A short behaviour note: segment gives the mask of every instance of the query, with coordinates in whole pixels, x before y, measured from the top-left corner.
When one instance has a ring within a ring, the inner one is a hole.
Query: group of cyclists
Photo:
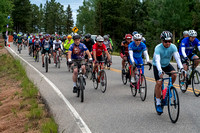
[[[177,50],[176,45],[172,43],[173,34],[169,31],[163,31],[160,36],[161,43],[156,46],[154,50],[153,60],[152,63],[150,62],[147,48],[145,39],[142,34],[135,31],[131,34],[126,34],[123,41],[121,43],[121,51],[120,55],[122,59],[122,73],[125,73],[125,62],[128,61],[131,68],[131,78],[130,82],[135,84],[135,72],[139,66],[138,64],[143,64],[143,56],[145,56],[147,64],[151,67],[153,64],[153,70],[154,76],[156,83],[155,87],[156,101],[156,111],[162,114],[163,110],[161,104],[161,90],[162,80],[164,73],[170,72],[173,74],[167,74],[172,76],[172,83],[174,83],[176,79],[177,75],[174,73],[175,71],[174,67],[169,63],[173,55],[178,65],[180,71],[182,75],[186,75],[188,61],[200,58],[195,54],[193,52],[196,45],[200,52],[200,42],[197,38],[197,33],[195,30],[183,31],[183,38],[177,42],[179,45]],[[58,36],[53,37],[49,35],[45,35],[43,38],[40,34],[33,37],[31,34],[30,36],[24,35],[24,39],[20,35],[16,37],[14,35],[14,42],[16,39],[18,46],[23,44],[21,43],[26,41],[29,48],[34,45],[34,51],[42,48],[42,65],[44,68],[44,54],[47,52],[49,55],[49,63],[51,63],[51,49],[53,50],[54,62],[55,64],[55,55],[57,50],[61,52],[64,51],[65,56],[66,54],[67,65],[72,65],[73,73],[72,79],[73,81],[73,92],[76,93],[77,92],[77,88],[76,84],[78,72],[78,68],[82,69],[83,74],[87,73],[85,65],[87,61],[88,62],[93,63],[93,76],[95,76],[95,70],[99,64],[99,62],[104,61],[104,56],[106,55],[108,60],[110,64],[112,63],[109,51],[112,51],[113,47],[112,48],[111,42],[108,35],[102,36],[98,35],[95,40],[91,39],[91,35],[86,33],[84,40],[82,40],[81,36],[77,34],[75,35],[69,35],[61,38]],[[195,67],[197,67],[200,61],[200,60],[195,60]],[[144,68],[142,65],[142,72],[144,75]],[[182,89],[184,90],[184,85]]]

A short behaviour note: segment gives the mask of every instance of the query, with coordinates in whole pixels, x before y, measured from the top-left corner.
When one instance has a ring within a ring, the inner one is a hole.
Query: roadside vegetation
[[[25,70],[18,60],[14,60],[4,47],[0,47],[0,59],[1,61],[0,68],[0,120],[1,118],[0,125],[0,132],[32,132],[53,133],[57,133],[58,127],[51,115],[49,113],[36,87],[28,78]],[[3,46],[2,43],[0,45]]]

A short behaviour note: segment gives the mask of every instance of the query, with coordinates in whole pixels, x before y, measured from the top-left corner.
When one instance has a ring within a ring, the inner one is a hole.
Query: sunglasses
[[[137,41],[142,41],[140,40],[134,40]]]
[[[172,43],[172,41],[163,41],[166,43]]]

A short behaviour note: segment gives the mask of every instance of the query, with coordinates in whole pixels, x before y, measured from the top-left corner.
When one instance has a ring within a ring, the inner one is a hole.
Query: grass
[[[26,72],[23,66],[21,65],[19,60],[15,60],[9,55],[7,54],[4,54],[0,55],[1,64],[0,67],[0,77],[7,76],[12,79],[20,82],[20,87],[22,88],[22,92],[15,91],[14,96],[20,95],[21,98],[22,96],[23,101],[20,103],[19,110],[14,109],[11,109],[11,112],[15,115],[17,115],[17,112],[23,109],[28,107],[29,108],[29,112],[27,115],[27,119],[28,117],[29,121],[24,127],[25,131],[29,132],[28,131],[33,127],[37,126],[41,132],[47,133],[48,132],[56,133],[58,129],[58,127],[54,120],[45,115],[46,113],[43,107],[38,106],[39,101],[38,96],[38,90],[34,84],[30,81],[26,74]],[[0,103],[0,107],[2,105],[1,101]],[[39,126],[38,123],[41,123]]]

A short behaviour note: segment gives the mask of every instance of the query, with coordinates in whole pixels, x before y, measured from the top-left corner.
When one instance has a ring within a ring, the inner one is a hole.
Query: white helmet
[[[135,39],[142,39],[142,35],[140,34],[136,34],[132,37]]]
[[[189,36],[193,37],[197,37],[197,32],[194,30],[189,30]]]
[[[189,35],[189,32],[188,31],[184,31],[183,34],[184,35]]]
[[[104,41],[104,38],[100,35],[98,36],[97,36],[96,40],[99,41]]]

